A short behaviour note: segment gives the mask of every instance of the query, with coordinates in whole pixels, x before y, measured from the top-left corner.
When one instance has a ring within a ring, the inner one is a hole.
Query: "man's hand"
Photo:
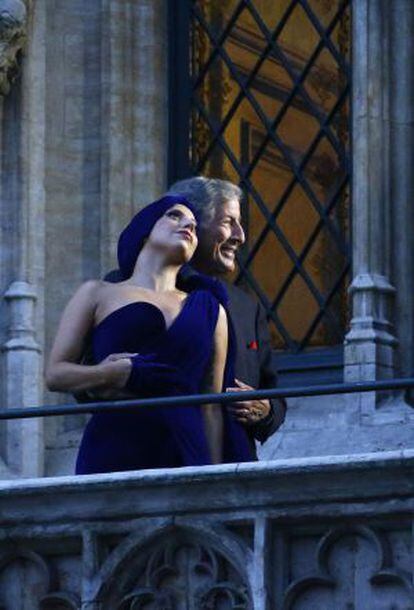
[[[265,399],[263,400],[255,400],[235,402],[230,403],[227,407],[228,410],[235,419],[240,423],[248,426],[253,425],[268,416],[271,409],[269,400]],[[235,380],[237,387],[230,387],[226,388],[226,392],[235,392],[252,391],[254,388],[236,379]]]

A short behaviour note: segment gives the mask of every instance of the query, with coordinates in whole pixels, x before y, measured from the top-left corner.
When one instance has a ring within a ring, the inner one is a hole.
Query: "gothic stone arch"
[[[219,532],[209,527],[185,525],[167,525],[158,529],[145,528],[125,540],[112,552],[97,575],[95,585],[94,601],[103,610],[135,610],[144,609],[185,610],[212,610],[216,608],[232,610],[249,610],[253,608],[246,570],[246,554],[251,552],[225,530]]]

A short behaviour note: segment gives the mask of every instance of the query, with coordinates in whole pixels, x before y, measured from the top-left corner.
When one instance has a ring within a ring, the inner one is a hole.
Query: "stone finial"
[[[27,9],[25,3],[21,0],[0,0],[0,95],[6,95],[10,92],[10,87],[18,72],[18,55],[24,46],[26,39]]]

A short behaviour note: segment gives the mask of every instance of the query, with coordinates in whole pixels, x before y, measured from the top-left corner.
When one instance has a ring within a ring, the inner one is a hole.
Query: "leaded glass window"
[[[248,240],[239,258],[239,270],[234,280],[248,285],[261,301],[269,314],[274,347],[296,353],[305,349],[342,344],[347,320],[347,278],[350,265],[349,176],[350,0],[194,0],[186,4],[186,16],[181,25],[189,29],[182,39],[187,46],[188,67],[187,100],[182,107],[188,113],[179,128],[189,131],[183,141],[183,156],[188,164],[176,178],[194,174],[226,178],[240,185],[246,196],[242,212]]]

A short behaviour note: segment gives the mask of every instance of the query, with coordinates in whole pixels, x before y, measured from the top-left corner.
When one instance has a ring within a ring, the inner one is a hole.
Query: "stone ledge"
[[[43,524],[81,523],[95,520],[124,519],[167,514],[174,517],[190,513],[235,512],[239,515],[254,510],[279,510],[287,507],[311,515],[317,507],[342,503],[360,505],[376,503],[376,511],[387,512],[391,501],[394,512],[398,501],[404,502],[404,510],[411,510],[414,499],[414,450],[344,456],[294,459],[266,462],[172,469],[161,471],[155,470],[10,481],[0,483],[0,506],[3,525],[45,523]]]

